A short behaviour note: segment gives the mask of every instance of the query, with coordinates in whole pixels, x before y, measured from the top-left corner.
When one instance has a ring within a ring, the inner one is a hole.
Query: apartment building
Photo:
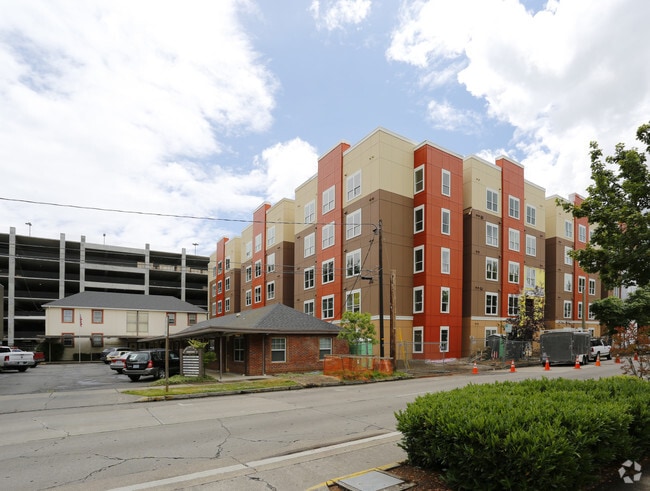
[[[588,275],[570,256],[571,251],[585,248],[590,236],[590,225],[586,218],[576,219],[556,204],[556,200],[567,201],[559,196],[552,196],[546,199],[548,211],[546,217],[547,243],[546,247],[547,263],[554,266],[547,271],[547,299],[545,313],[546,327],[550,329],[565,328],[581,328],[590,331],[595,337],[603,334],[590,309],[590,305],[595,301],[607,296],[607,292],[603,292],[600,278],[596,275]],[[568,198],[568,202],[578,205],[583,201],[582,197],[573,193]]]
[[[10,344],[33,345],[45,334],[45,314],[43,304],[81,292],[92,291],[172,296],[207,310],[208,257],[187,254],[184,248],[180,253],[151,250],[148,243],[142,249],[102,244],[89,243],[83,235],[79,242],[67,240],[65,234],[60,234],[59,240],[19,235],[12,226],[8,234],[0,234],[0,282],[4,287],[3,303],[4,307],[2,341]]]
[[[217,242],[215,253],[211,254],[210,281],[209,287],[210,295],[210,318],[240,312],[241,287],[241,238],[237,237],[231,239],[224,237]]]
[[[544,296],[546,262],[545,247],[546,242],[545,221],[546,206],[544,189],[525,180],[523,166],[502,157],[493,164],[474,156],[465,159],[463,165],[463,198],[464,208],[463,347],[465,356],[479,348],[490,334],[506,334],[508,327],[507,319],[518,314],[520,295],[524,294],[534,302],[533,296]]]

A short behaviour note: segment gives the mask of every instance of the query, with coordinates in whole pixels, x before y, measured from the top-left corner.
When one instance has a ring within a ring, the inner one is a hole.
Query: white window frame
[[[217,293],[220,294],[222,293],[222,282],[220,279],[217,283]]]
[[[563,305],[563,318],[567,319],[571,319],[573,314],[572,311],[572,301],[570,300],[564,300]]]
[[[413,273],[419,273],[424,272],[425,255],[424,252],[424,245],[414,247],[413,258]]]
[[[486,224],[486,245],[495,247],[499,247],[499,225],[488,222]]]
[[[485,279],[489,281],[498,281],[499,275],[499,260],[496,258],[486,257],[485,266]]]
[[[272,253],[267,255],[266,264],[266,271],[267,273],[271,273],[275,272],[275,253]]]
[[[588,285],[589,291],[588,289],[588,294],[593,296],[596,295],[596,280],[594,279],[589,279],[588,281]]]
[[[527,224],[532,226],[536,226],[536,209],[534,206],[530,205],[526,205],[526,222]]]
[[[509,228],[509,250],[515,251],[518,252],[520,251],[520,231],[515,229]]]
[[[582,301],[578,301],[577,304],[577,317],[578,319],[582,319],[583,313],[583,303]]]
[[[334,267],[335,263],[333,258],[331,258],[322,262],[322,269],[321,280],[322,284],[326,284],[334,282],[335,276],[335,272]]]
[[[324,215],[329,212],[335,209],[336,204],[335,201],[335,186],[331,186],[331,187],[322,192],[322,214]]]
[[[579,276],[578,279],[577,292],[581,294],[584,293],[586,285],[586,277],[582,276]]]
[[[260,233],[255,236],[255,252],[260,252],[262,249],[262,234]]]
[[[573,221],[569,220],[565,220],[565,237],[568,239],[573,239],[574,234],[573,233]]]
[[[440,329],[440,345],[439,343],[440,352],[449,352],[450,347],[449,346],[449,327],[447,326],[441,326]]]
[[[262,301],[262,289],[261,285],[259,285],[254,287],[254,303],[261,303]]]
[[[414,233],[418,233],[424,231],[425,227],[425,211],[424,204],[415,208],[414,209]],[[420,217],[417,216],[420,215]]]
[[[315,233],[311,233],[311,234],[306,235],[304,239],[304,256],[305,258],[315,254]]]
[[[271,281],[266,283],[266,299],[269,300],[275,299],[275,281]]]
[[[250,259],[252,256],[252,243],[251,241],[247,241],[245,247],[245,253],[246,259]]]
[[[225,300],[225,312],[230,312],[231,308],[231,306],[230,297],[226,297]]]
[[[486,209],[494,213],[498,213],[499,208],[498,204],[499,200],[499,192],[488,188],[486,191]]]
[[[361,312],[361,289],[356,289],[347,292],[346,297],[346,311],[353,312]]]
[[[359,275],[361,271],[361,249],[356,249],[356,250],[346,253],[346,278],[354,277]]]
[[[252,291],[253,290],[249,289],[245,291],[245,306],[251,306],[252,304]]]
[[[413,334],[412,353],[424,353],[424,331],[423,327],[413,327]]]
[[[440,313],[446,313],[446,314],[450,313],[450,287],[441,287],[440,292]]]
[[[573,265],[573,259],[570,255],[570,254],[573,250],[573,248],[566,246],[565,245],[564,252],[564,264],[569,265]]]
[[[451,217],[450,210],[442,208],[441,211],[441,234],[446,235],[450,235],[450,231],[451,223],[450,224]]]
[[[508,216],[514,219],[519,220],[520,218],[520,201],[517,197],[509,195],[509,207]]]
[[[222,302],[223,301],[219,300],[217,302],[217,314],[221,314],[222,312]]]
[[[304,211],[304,223],[307,224],[314,223],[316,218],[315,211],[315,207],[316,205],[315,200],[313,200],[305,204]]]
[[[424,165],[420,165],[414,169],[414,194],[420,193],[420,192],[424,191],[425,187],[425,169]]]
[[[535,257],[536,255],[536,237],[528,234],[526,236],[526,254],[530,256]]]
[[[315,269],[313,266],[304,269],[304,273],[303,277],[304,281],[303,284],[304,290],[306,290],[311,289],[315,287]]]
[[[451,274],[451,252],[449,248],[441,247],[441,274]]]
[[[451,196],[451,173],[445,169],[441,169],[441,194],[448,197]]]
[[[225,291],[230,291],[231,281],[230,276],[226,276],[224,279],[225,289]]]
[[[529,267],[525,267],[525,287],[528,288],[534,289],[536,286],[536,272],[535,268]]]
[[[508,294],[508,316],[510,317],[514,317],[518,315],[519,311],[519,295],[515,294]]]
[[[303,308],[303,313],[307,314],[308,315],[315,316],[315,302],[312,298],[311,300],[308,300],[304,301]]]
[[[325,249],[334,245],[335,243],[335,225],[333,221],[331,223],[324,225],[322,229],[322,249]]]
[[[485,292],[485,315],[489,315],[494,316],[498,315],[498,293],[490,292]]]
[[[252,281],[252,267],[251,265],[247,265],[245,269],[245,281],[248,282]]]
[[[322,297],[321,302],[321,319],[329,319],[334,318],[334,295],[330,295]]]
[[[570,273],[564,273],[564,278],[563,287],[565,292],[572,292],[573,290],[573,275]]]
[[[520,264],[517,262],[509,261],[508,266],[508,283],[519,284],[520,280]]]
[[[275,226],[270,226],[267,230],[266,239],[267,247],[274,245],[276,238],[276,231]]]
[[[262,261],[260,260],[256,260],[254,264],[255,270],[255,278],[261,277],[262,275]]]
[[[424,286],[418,286],[413,288],[413,313],[420,313],[424,312]]]
[[[287,360],[287,342],[286,338],[282,337],[272,337],[270,342],[271,348],[271,363],[285,363]]]
[[[346,239],[351,239],[360,235],[361,235],[361,208],[350,213],[346,216]]]
[[[356,198],[361,195],[361,172],[360,170],[347,177],[346,182],[347,200],[348,202]]]
[[[578,240],[583,243],[586,243],[587,237],[587,231],[586,226],[582,224],[578,224]]]

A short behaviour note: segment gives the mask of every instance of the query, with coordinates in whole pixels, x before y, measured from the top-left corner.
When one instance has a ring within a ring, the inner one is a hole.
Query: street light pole
[[[195,242],[191,244],[194,245],[195,249],[195,256],[197,252],[197,247],[199,244]]]
[[[30,222],[25,222],[25,223],[29,228],[29,233],[28,231],[30,238],[31,236],[31,231],[32,223]]]
[[[165,347],[165,392],[167,393],[169,390],[169,326],[170,322],[169,317],[169,313],[166,313],[166,324]]]

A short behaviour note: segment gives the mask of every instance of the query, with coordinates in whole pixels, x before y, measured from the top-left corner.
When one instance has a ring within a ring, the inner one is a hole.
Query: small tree
[[[377,344],[379,342],[376,338],[376,331],[374,326],[371,321],[371,314],[365,313],[346,311],[342,316],[338,338],[346,341],[351,349],[363,343]]]
[[[511,330],[508,334],[508,339],[522,341],[532,341],[536,335],[544,326],[544,303],[545,298],[542,291],[534,290],[527,290],[520,293],[518,300],[518,315],[507,318],[507,322],[511,325]]]

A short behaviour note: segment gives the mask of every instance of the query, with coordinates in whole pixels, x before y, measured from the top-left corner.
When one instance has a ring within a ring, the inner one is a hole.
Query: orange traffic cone
[[[638,361],[639,360],[638,355],[639,354],[635,352],[633,360],[636,361]]]
[[[601,366],[600,358],[600,354],[598,353],[597,352],[596,363],[595,361],[595,366]]]
[[[581,367],[579,359],[579,355],[578,357],[577,355],[576,360],[574,368],[576,369],[580,369]]]
[[[615,359],[615,363],[620,364],[621,362],[619,355],[617,354]]]
[[[550,363],[548,358],[547,356],[544,369],[545,371],[549,371],[550,369]]]
[[[514,360],[511,361],[510,372],[515,372],[516,370]]]
[[[479,372],[478,373],[478,368],[476,363],[475,361],[473,366],[472,373],[473,374],[478,374]]]

